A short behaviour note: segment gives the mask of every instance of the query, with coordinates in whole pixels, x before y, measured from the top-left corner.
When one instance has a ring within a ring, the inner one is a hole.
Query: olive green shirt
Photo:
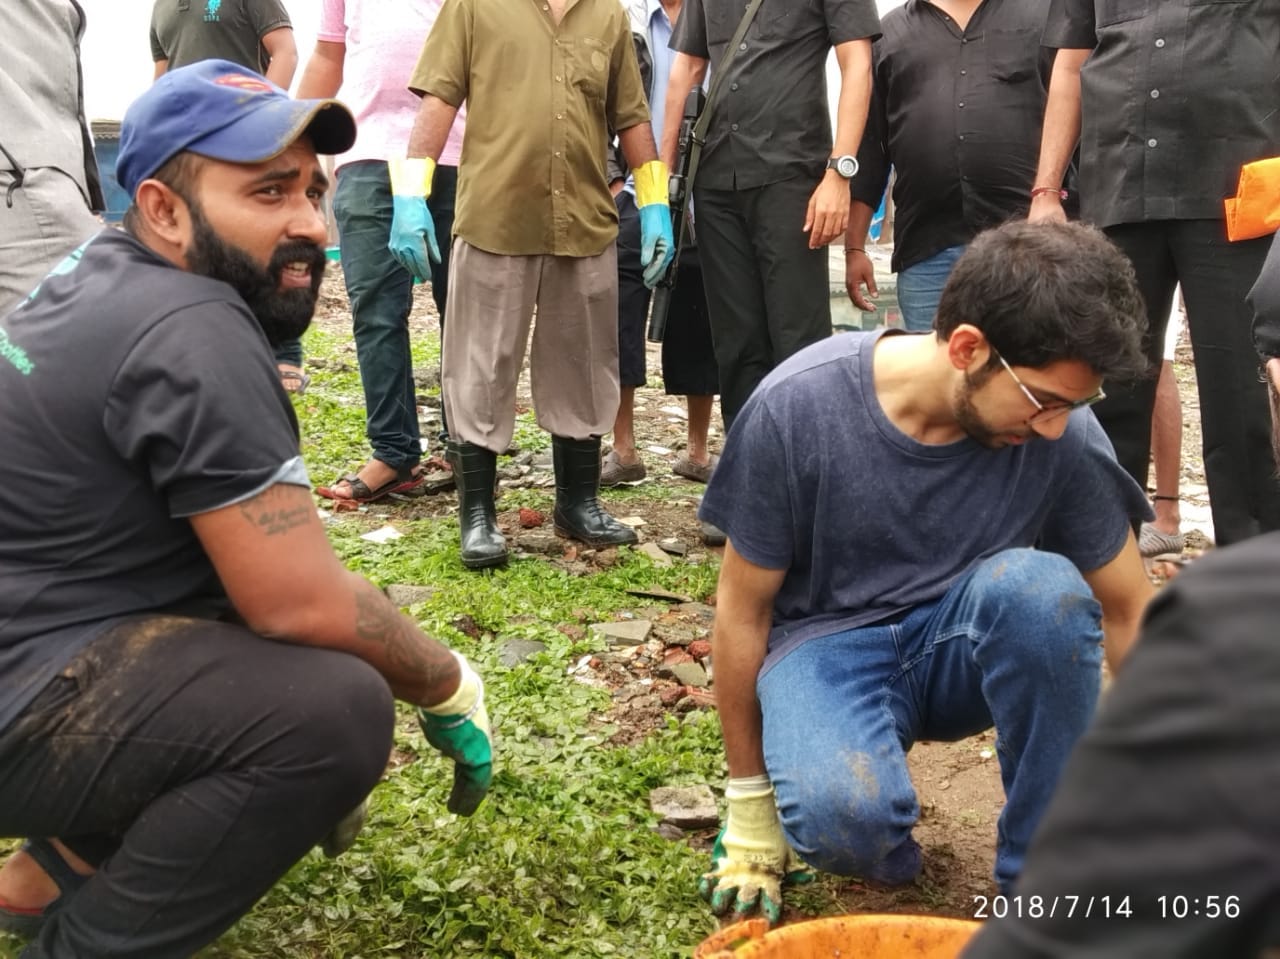
[[[619,0],[567,0],[563,18],[557,26],[544,0],[445,0],[408,86],[414,93],[432,95],[453,106],[468,105],[460,165],[453,235],[484,251],[500,255],[596,256],[605,251],[617,236],[617,211],[606,181],[606,154],[611,132],[648,122],[649,116],[626,13]]]

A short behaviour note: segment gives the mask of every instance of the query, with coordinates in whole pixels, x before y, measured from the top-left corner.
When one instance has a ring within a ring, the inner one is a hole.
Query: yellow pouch
[[[1270,235],[1280,229],[1280,156],[1251,162],[1242,166],[1236,196],[1224,200],[1227,232],[1230,241],[1246,240]]]
[[[430,196],[432,179],[436,165],[435,161],[424,157],[408,157],[404,158],[393,158],[388,162],[392,195],[397,196],[421,196],[425,198]]]
[[[654,204],[669,205],[669,196],[668,192],[669,174],[667,166],[661,160],[653,160],[643,164],[633,171],[636,195],[636,206],[640,208]]]

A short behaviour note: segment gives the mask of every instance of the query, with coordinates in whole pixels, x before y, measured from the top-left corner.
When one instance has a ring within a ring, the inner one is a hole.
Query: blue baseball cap
[[[121,125],[120,144],[115,173],[119,185],[133,198],[138,186],[178,153],[188,151],[217,160],[247,164],[264,162],[282,153],[304,133],[309,135],[318,154],[344,153],[355,142],[355,118],[341,102],[331,99],[296,100],[267,79],[228,60],[205,60],[165,73],[128,108]]]

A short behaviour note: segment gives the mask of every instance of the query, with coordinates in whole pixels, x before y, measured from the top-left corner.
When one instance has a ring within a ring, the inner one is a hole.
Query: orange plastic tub
[[[979,926],[975,921],[920,916],[869,914],[826,918],[798,923],[771,930],[763,919],[748,920],[722,929],[701,943],[694,952],[695,959],[955,959]]]

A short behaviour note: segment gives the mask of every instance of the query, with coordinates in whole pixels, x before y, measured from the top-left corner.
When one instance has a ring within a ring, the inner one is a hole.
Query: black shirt
[[[1224,218],[1223,199],[1234,194],[1242,164],[1280,153],[1280,4],[1273,0],[1052,0],[1043,42],[1049,47],[1094,50],[1082,69],[1081,197],[1083,217],[1101,226],[1153,220]]]
[[[966,243],[980,231],[1027,213],[1038,158],[1050,56],[1039,44],[1047,13],[1043,0],[986,0],[975,11],[965,29],[928,0],[907,0],[906,5],[887,13],[882,22],[883,35],[874,45],[874,92],[867,126],[858,156],[860,168],[850,185],[853,199],[877,207],[892,166],[896,168],[893,270],[900,271],[952,246]]]
[[[831,154],[832,140],[825,71],[826,55],[833,45],[879,35],[879,20],[874,0],[762,0],[715,102],[698,173],[698,185],[714,189],[748,189],[800,175],[820,176]],[[671,49],[709,61],[713,76],[746,9],[743,0],[685,0],[670,43]]]
[[[214,618],[230,608],[225,592],[187,517],[237,503],[278,482],[307,485],[293,409],[280,384],[268,341],[241,298],[230,285],[178,269],[123,232],[107,229],[61,264],[24,305],[0,319],[0,435],[8,465],[0,491],[0,730],[73,656],[118,617],[160,610]]]
[[[1261,356],[1268,359],[1280,356],[1280,233],[1276,233],[1260,274],[1248,297],[1248,301],[1255,314],[1253,325],[1253,336],[1256,349]]]

